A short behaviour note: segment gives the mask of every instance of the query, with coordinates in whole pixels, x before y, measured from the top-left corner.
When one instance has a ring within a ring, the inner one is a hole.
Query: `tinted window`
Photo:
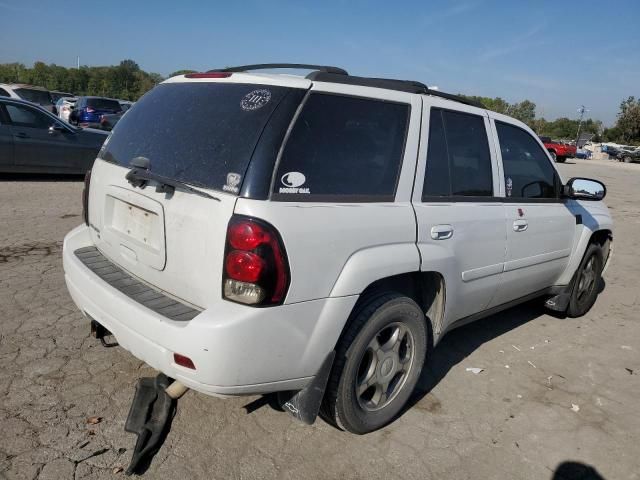
[[[114,112],[121,112],[121,107],[119,101],[103,98],[88,98],[86,101],[86,106],[91,107],[97,110],[108,110]]]
[[[47,128],[55,122],[47,115],[34,109],[20,105],[6,104],[6,108],[10,121],[17,126],[37,128]]]
[[[275,108],[289,90],[284,87],[238,84],[189,82],[160,85],[142,97],[120,120],[109,141],[105,143],[99,157],[128,167],[133,158],[140,156],[147,157],[151,164],[151,171],[164,176],[184,181],[195,185],[238,193],[241,181],[262,131]]]
[[[315,93],[310,95],[299,116],[284,149],[275,178],[273,197],[279,200],[314,201],[331,201],[338,198],[342,201],[393,201],[403,155],[409,111],[409,105],[383,101],[336,95]]]
[[[1,88],[0,89],[0,96],[10,97],[8,96],[10,96],[8,92],[5,90]]]
[[[475,115],[431,108],[430,128],[425,179],[423,189],[423,200],[429,197],[456,196],[493,196],[492,168],[487,136],[483,118]]]
[[[517,198],[557,198],[557,174],[545,152],[530,134],[520,128],[501,122],[496,122],[501,151],[504,172],[506,196]]]
[[[50,105],[53,103],[49,92],[45,90],[41,90],[24,88],[20,88],[15,90],[19,97],[25,100],[41,105]]]

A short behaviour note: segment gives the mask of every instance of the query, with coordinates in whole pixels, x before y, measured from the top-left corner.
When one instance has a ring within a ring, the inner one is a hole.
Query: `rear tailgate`
[[[211,191],[220,201],[212,200],[176,189],[170,199],[163,193],[158,193],[154,187],[149,186],[144,189],[133,188],[125,179],[128,168],[97,160],[93,166],[89,203],[89,215],[94,243],[111,260],[142,280],[184,301],[201,308],[208,307],[213,298],[220,298],[222,262],[227,224],[233,212],[236,196]]]
[[[95,245],[106,257],[143,281],[193,306],[207,309],[221,298],[223,263],[227,227],[249,163],[271,115],[282,99],[290,93],[291,88],[285,86],[230,82],[175,81],[156,87],[133,106],[122,118],[104,145],[93,167],[89,197],[89,220]],[[157,182],[151,181],[142,188],[133,186],[125,177],[131,169],[130,161],[143,156],[150,173],[181,182],[208,194],[209,199],[178,186],[172,194],[159,191]]]

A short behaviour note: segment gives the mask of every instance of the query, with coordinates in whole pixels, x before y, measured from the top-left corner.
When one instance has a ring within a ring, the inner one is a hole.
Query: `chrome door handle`
[[[515,220],[513,223],[513,228],[515,232],[522,232],[527,230],[528,226],[528,222],[525,220]]]
[[[432,227],[430,233],[432,239],[437,240],[442,240],[451,238],[453,234],[453,227],[450,225],[437,225]]]

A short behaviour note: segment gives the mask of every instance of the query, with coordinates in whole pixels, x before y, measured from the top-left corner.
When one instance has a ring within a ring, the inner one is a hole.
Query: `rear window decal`
[[[241,179],[241,174],[231,172],[227,174],[226,180],[226,184],[222,188],[223,191],[230,192],[236,194],[239,192],[239,186]]]
[[[243,97],[240,103],[242,109],[246,111],[251,111],[256,110],[263,107],[269,102],[271,98],[271,94],[270,90],[264,89],[258,89],[250,92]]]
[[[306,181],[305,175],[300,172],[294,172],[286,172],[281,178],[281,182],[284,187],[279,187],[279,193],[302,194],[309,194],[310,190],[308,187],[300,188]]]

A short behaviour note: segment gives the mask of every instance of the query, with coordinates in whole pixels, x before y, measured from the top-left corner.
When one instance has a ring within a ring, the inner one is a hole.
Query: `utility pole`
[[[80,58],[81,57],[77,56],[77,70],[81,69],[80,68]]]
[[[579,148],[578,143],[580,135],[581,125],[583,120],[584,114],[587,110],[584,105],[580,105],[582,106],[577,110],[580,114],[579,124],[578,126],[576,138],[576,148]]]

